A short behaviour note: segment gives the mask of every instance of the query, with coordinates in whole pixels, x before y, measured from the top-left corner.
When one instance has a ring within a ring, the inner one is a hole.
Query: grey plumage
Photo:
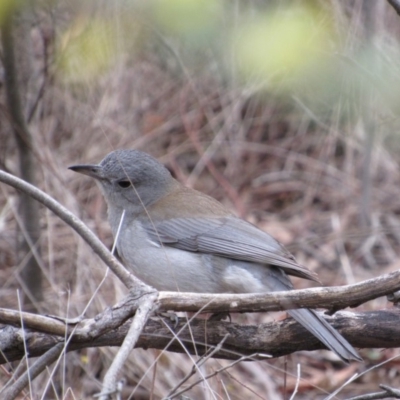
[[[316,275],[296,262],[292,255],[272,237],[251,224],[236,217],[216,200],[202,193],[185,187],[175,180],[164,166],[147,154],[136,150],[119,150],[108,154],[99,165],[80,165],[69,167],[74,171],[86,174],[96,179],[108,204],[109,221],[115,237],[123,211],[125,214],[117,244],[117,249],[126,266],[145,282],[159,290],[166,290],[211,293],[248,293],[277,291],[294,289],[287,275],[318,281]],[[361,360],[354,348],[332,327],[314,311],[306,309],[288,310],[287,312],[329,348],[345,361],[352,360]]]

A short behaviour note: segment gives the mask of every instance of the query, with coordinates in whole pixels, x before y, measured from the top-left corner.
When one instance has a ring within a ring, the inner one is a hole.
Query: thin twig
[[[179,336],[187,327],[191,334],[192,334],[191,325],[191,321],[201,312],[197,312],[197,313],[187,320],[185,324],[180,328],[178,332],[173,331],[166,323],[162,320],[163,325],[167,327],[172,336],[168,343],[163,346],[162,351],[155,360],[153,364],[157,363],[160,358],[162,357],[163,353],[167,351],[170,346],[175,341],[179,342],[182,348],[188,356],[191,361],[194,362],[189,351],[188,352],[183,342],[180,340]],[[140,385],[144,379],[146,375],[150,370],[151,365],[145,372],[137,383],[135,388],[131,394],[132,397],[136,390]],[[191,342],[196,343],[192,335]]]
[[[58,343],[39,358],[34,364],[30,366],[24,374],[19,377],[11,387],[7,388],[4,392],[0,392],[3,400],[14,400],[23,389],[49,365],[56,361],[62,352],[65,345],[65,343]]]
[[[124,267],[109,251],[97,237],[83,222],[50,196],[34,186],[6,172],[0,170],[0,181],[22,191],[32,197],[45,206],[76,231],[89,245],[93,250],[103,261],[117,276],[125,286],[132,290],[143,292],[147,292],[153,289],[146,285],[131,274]]]
[[[204,379],[200,379],[195,382],[184,389],[176,393],[173,396],[165,398],[169,400],[177,397],[186,392],[192,388],[205,380],[207,380],[230,368],[239,363],[246,360],[251,360],[252,358],[256,358],[260,356],[257,352],[253,354],[248,356],[244,356],[228,365],[228,366],[223,367],[204,377]]]
[[[360,373],[356,373],[332,393],[323,400],[330,400],[334,398],[344,387],[359,378],[375,369],[377,369],[395,359],[399,358],[400,356],[398,355],[397,355],[387,359],[380,363],[375,365]],[[354,400],[354,398],[352,399],[347,399],[350,400]]]
[[[294,400],[296,393],[297,395],[299,385],[301,378],[301,365],[299,362],[297,365],[297,375],[296,384],[293,392],[290,398],[290,400]]]
[[[130,290],[132,295],[133,293],[141,299],[130,329],[118,353],[104,378],[104,387],[113,389],[116,388],[117,376],[130,352],[134,347],[150,314],[154,307],[154,303],[157,298],[157,292],[149,286],[145,284],[128,272],[122,264],[116,259],[93,233],[88,229],[84,223],[48,195],[35,187],[14,176],[3,171],[0,171],[0,181],[8,184],[22,191],[43,204],[52,211],[75,230],[91,247],[100,257],[105,263]],[[99,397],[103,400],[108,398],[110,394],[104,394]]]
[[[205,352],[196,363],[194,359],[179,336],[182,331],[187,328],[189,332],[191,342],[194,346],[195,356],[198,356],[196,345],[196,340],[195,340],[191,322],[192,322],[198,314],[197,313],[187,320],[183,327],[176,333],[172,329],[163,319],[162,322],[173,336],[175,340],[179,342],[181,346],[185,351],[187,355],[193,363],[192,371],[197,371],[202,377],[204,379],[202,372],[199,367],[203,364],[201,361],[208,357],[209,354],[215,354],[215,348],[213,347],[209,348]],[[220,342],[214,347],[218,347],[219,347],[219,351],[222,347],[221,345],[230,334],[226,334],[224,338],[222,338]]]
[[[203,355],[200,358],[192,367],[191,369],[181,381],[177,383],[175,387],[171,389],[169,393],[167,394],[166,398],[170,398],[178,389],[180,387],[186,382],[198,371],[201,366],[215,354],[221,350],[223,344],[226,340],[230,334],[226,334],[222,340],[218,344],[215,348],[211,348]]]
[[[103,381],[103,389],[99,396],[100,400],[106,400],[110,398],[110,394],[114,393],[116,388],[117,378],[123,365],[129,356],[137,341],[149,317],[153,310],[154,301],[157,299],[157,293],[155,292],[146,295],[136,312],[127,335],[126,336],[118,352],[106,374]]]
[[[385,390],[382,392],[371,393],[353,397],[346,400],[370,400],[391,399],[400,399],[400,390],[392,388],[386,385],[382,384],[378,386]]]
[[[20,387],[21,383],[23,382],[27,384],[29,384],[29,390],[31,398],[33,398],[32,386],[31,384],[32,380],[31,371],[29,363],[29,357],[25,357],[26,365],[26,373],[24,374],[25,378],[23,381],[19,379],[19,384],[17,384],[18,380],[13,386],[16,387]],[[22,316],[20,316],[20,321],[22,330],[22,334],[24,349],[25,354],[28,355],[29,353],[27,349],[27,341],[26,341],[24,324]],[[21,312],[22,308],[21,298],[20,297],[19,290],[17,290],[18,303],[20,312]]]

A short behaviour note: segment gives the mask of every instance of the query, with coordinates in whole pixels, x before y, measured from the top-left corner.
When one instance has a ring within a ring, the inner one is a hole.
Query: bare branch
[[[400,289],[400,270],[355,284],[341,287],[316,288],[261,294],[210,294],[163,292],[159,292],[157,307],[158,311],[180,311],[223,312],[255,312],[278,311],[288,309],[305,307],[310,308],[328,308],[337,310],[348,306],[352,307]],[[72,327],[74,331],[74,336],[83,339],[94,338],[110,330],[118,328],[121,324],[134,315],[137,309],[139,298],[129,297],[112,307],[108,308],[94,318],[80,320],[78,324],[63,321],[55,317],[43,316],[20,311],[0,308],[0,323],[20,326],[21,317],[26,328],[61,336],[72,333]]]
[[[50,196],[34,186],[4,171],[0,171],[0,181],[22,191],[32,197],[52,211],[61,219],[75,230],[89,245],[93,250],[115,274],[125,286],[136,293],[149,292],[154,289],[143,283],[126,270],[124,266],[114,257],[97,237],[83,222]]]
[[[400,391],[397,389],[392,388],[386,385],[380,384],[382,385],[378,385],[385,391],[356,396],[348,399],[346,400],[369,400],[388,399],[400,399]]]
[[[388,0],[388,2],[395,10],[398,15],[400,15],[400,0]]]
[[[158,319],[150,319],[146,325],[135,347],[161,349],[180,353],[187,352],[193,354],[202,355],[211,347],[216,347],[228,333],[229,335],[222,348],[215,357],[235,360],[245,355],[258,354],[268,354],[274,357],[280,357],[297,351],[323,349],[322,343],[291,318],[280,321],[258,325],[243,325],[221,321],[211,321],[199,319],[193,319],[188,328],[186,318],[174,328],[176,332],[182,330],[179,334],[179,340],[171,333],[171,329]],[[398,323],[400,316],[400,310],[394,309],[369,312],[339,312],[331,317],[325,316],[328,322],[336,329],[354,346],[360,348],[395,348],[400,347],[400,327]],[[95,338],[73,336],[70,340],[66,351],[75,350],[90,347],[113,346],[120,346],[130,327],[129,320],[120,327]],[[21,359],[25,354],[19,327],[15,328],[9,326],[0,330],[0,342],[3,346],[0,358],[0,364]],[[64,341],[63,337],[27,330],[25,335],[29,357],[38,357],[60,341]]]
[[[336,287],[320,287],[316,288],[281,292],[246,294],[241,295],[231,294],[208,294],[165,292],[160,292],[158,302],[158,309],[162,311],[170,310],[179,311],[193,311],[202,310],[202,312],[247,312],[276,311],[295,308],[325,308],[334,311],[348,307],[354,307],[379,297],[389,295],[400,289],[400,270],[387,274],[352,285]]]
[[[249,356],[244,356],[236,360],[230,364],[224,367],[222,367],[216,370],[203,378],[198,380],[190,385],[184,388],[180,391],[174,394],[172,391],[165,397],[168,399],[172,399],[182,395],[184,393],[188,391],[195,386],[200,383],[211,378],[228,369],[243,361],[257,358],[260,356],[257,354],[253,354]]]
[[[90,245],[93,250],[130,290],[131,294],[131,299],[137,314],[132,322],[130,334],[125,338],[124,343],[119,352],[106,376],[104,384],[108,389],[116,387],[117,375],[130,352],[134,347],[143,327],[146,323],[154,304],[158,294],[156,290],[145,284],[128,272],[125,268],[108,250],[102,243],[84,223],[65,208],[45,193],[33,186],[3,171],[0,171],[0,181],[8,184],[22,191],[43,204],[69,225]],[[49,322],[39,318],[35,318],[33,323],[38,324],[43,323],[47,324]],[[103,332],[111,329],[109,324],[99,326]],[[64,332],[67,327],[54,324],[55,328],[59,331],[63,328]],[[95,331],[92,330],[84,332],[89,335],[93,335]],[[111,325],[115,327],[115,319],[113,316]],[[105,399],[109,396],[106,395],[101,397]],[[123,321],[119,320],[119,326]],[[94,324],[98,326],[95,320]],[[25,336],[23,341],[25,344]]]
[[[105,400],[109,399],[111,394],[115,393],[117,386],[117,380],[120,372],[125,362],[134,348],[140,335],[142,332],[153,309],[154,303],[157,297],[157,292],[146,295],[141,302],[136,312],[127,334],[121,347],[104,377],[102,393],[100,395],[100,400]]]
[[[195,374],[206,361],[214,356],[217,352],[221,350],[223,344],[228,337],[228,334],[227,334],[215,348],[211,348],[194,364],[189,372],[170,390],[166,397],[168,399],[173,397],[177,397],[179,395],[184,392],[181,390],[179,393],[175,394],[176,391]],[[193,386],[209,378],[205,377],[197,381]],[[232,364],[232,365],[239,361],[237,360]],[[184,390],[185,391],[189,390],[186,387]]]
[[[62,352],[64,347],[64,343],[59,343],[51,348],[45,353],[23,374],[9,387],[4,387],[0,392],[2,399],[7,400],[11,400],[15,399],[18,395],[28,384],[30,379],[31,381],[40,374],[47,366],[52,364],[59,357]]]

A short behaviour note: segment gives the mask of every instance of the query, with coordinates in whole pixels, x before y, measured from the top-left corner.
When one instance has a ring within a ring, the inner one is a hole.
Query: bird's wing
[[[199,218],[174,218],[155,223],[148,221],[143,224],[151,239],[161,244],[188,251],[206,253],[228,258],[276,266],[281,268],[290,275],[312,280],[318,281],[317,276],[305,267],[298,264],[292,255],[270,235],[251,224],[234,216]]]

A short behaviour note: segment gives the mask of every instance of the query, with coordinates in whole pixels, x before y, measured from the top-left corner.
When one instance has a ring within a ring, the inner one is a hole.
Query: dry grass
[[[45,92],[30,126],[33,135],[40,187],[85,220],[107,246],[112,244],[103,198],[91,180],[73,174],[65,167],[78,162],[97,162],[110,151],[119,148],[135,148],[148,152],[165,163],[179,180],[213,196],[284,243],[300,262],[318,273],[322,282],[328,285],[346,284],[373,277],[398,268],[400,247],[400,180],[397,133],[399,122],[395,111],[388,109],[362,110],[356,114],[346,114],[347,101],[333,103],[329,113],[312,110],[298,98],[283,98],[272,93],[261,95],[237,85],[226,84],[207,67],[197,71],[189,67],[184,74],[167,64],[177,62],[172,55],[167,60],[149,44],[143,47],[133,60],[127,57],[118,60],[111,69],[95,82],[64,85],[53,73],[55,66],[51,67]],[[329,352],[300,353],[284,359],[242,363],[195,387],[188,394],[191,398],[228,399],[283,399],[285,393],[291,394],[296,386],[297,364],[301,364],[301,378],[296,399],[320,399],[338,388],[356,372],[361,372],[398,354],[397,350],[371,350],[361,351],[365,364],[344,366]],[[86,315],[94,315],[123,296],[123,286],[109,275],[94,299],[90,298],[103,278],[105,269],[83,241],[48,211],[41,209],[42,233],[41,246],[45,279],[45,301],[40,306],[43,313],[76,316],[92,301]],[[196,357],[142,349],[133,352],[124,372],[126,382],[123,398],[146,399],[164,397],[190,370]],[[67,355],[54,376],[45,398],[87,398],[99,391],[102,378],[116,350],[103,348],[85,350]],[[15,258],[15,239],[18,223],[16,207],[18,194],[1,184],[0,197],[0,295],[2,307],[17,308],[18,270],[23,264]],[[347,57],[351,59],[364,37],[362,2],[338,2],[334,8],[336,25],[343,32]],[[342,391],[339,398],[378,390],[378,382],[399,387],[399,361],[395,359],[367,373]],[[377,8],[375,39],[381,54],[390,54],[391,45],[399,45],[400,20],[386,4]],[[17,156],[9,125],[0,121],[1,163],[7,170],[17,173]],[[44,10],[33,32],[35,64],[44,64],[42,45],[43,25],[51,22]],[[49,378],[46,372],[32,383],[32,393],[40,398]],[[227,365],[227,361],[209,360],[194,379]],[[244,322],[257,322],[275,317],[270,315],[233,316]],[[366,310],[391,307],[383,298],[359,307]],[[368,122],[374,125],[374,140],[368,145]],[[296,287],[305,287],[309,283],[296,279]],[[0,379],[3,384],[9,377],[3,369]],[[7,366],[10,377],[18,364]],[[370,148],[371,163],[364,163]],[[62,13],[57,17],[64,21],[69,18]],[[59,21],[52,26],[57,33]]]

